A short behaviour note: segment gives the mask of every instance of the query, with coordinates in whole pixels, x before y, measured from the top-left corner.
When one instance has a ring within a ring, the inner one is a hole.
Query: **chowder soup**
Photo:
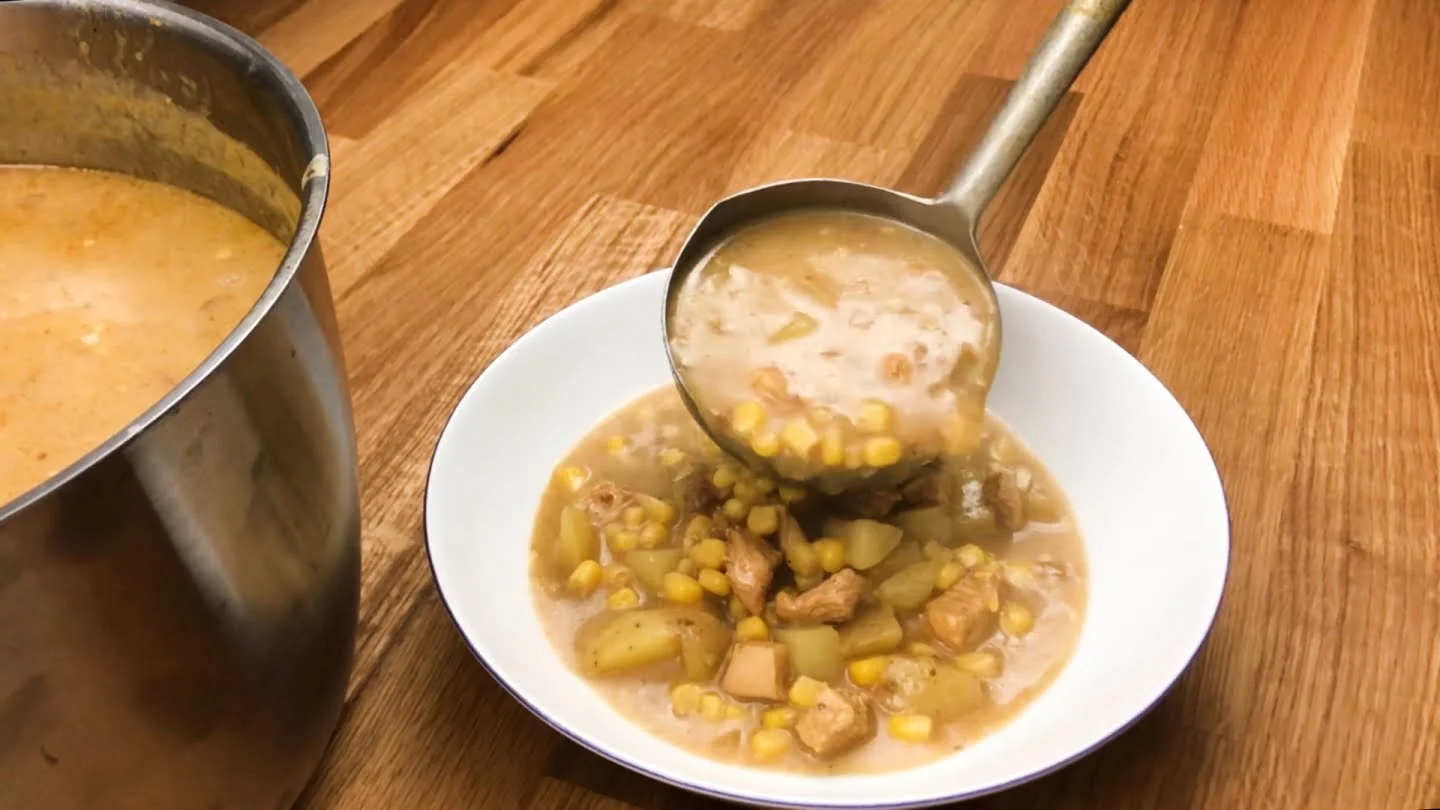
[[[53,167],[0,166],[0,504],[14,499],[82,457],[152,406],[214,351],[257,300],[278,267],[286,247],[255,224],[227,208],[181,189],[114,173]]]

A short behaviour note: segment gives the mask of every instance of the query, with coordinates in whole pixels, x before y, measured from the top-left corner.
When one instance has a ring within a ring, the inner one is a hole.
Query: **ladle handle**
[[[1008,94],[1003,106],[950,186],[937,200],[960,209],[972,223],[976,222],[1073,82],[1083,69],[1131,0],[1071,0],[1054,21]]]

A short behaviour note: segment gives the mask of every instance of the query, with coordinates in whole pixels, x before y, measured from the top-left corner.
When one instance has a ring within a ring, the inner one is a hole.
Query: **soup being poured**
[[[0,505],[24,493],[94,449],[161,398],[212,353],[258,299],[279,265],[286,247],[248,219],[220,205],[181,189],[113,173],[52,167],[0,166]]]
[[[882,470],[970,452],[984,429],[985,403],[998,358],[998,322],[994,299],[961,253],[935,237],[879,217],[839,210],[815,210],[778,216],[744,228],[720,244],[685,281],[671,313],[671,352],[709,426],[725,431],[785,477],[860,483]]]

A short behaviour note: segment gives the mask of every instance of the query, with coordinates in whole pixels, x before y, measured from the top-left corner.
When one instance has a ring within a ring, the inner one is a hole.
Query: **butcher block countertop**
[[[1175,393],[1214,450],[1233,515],[1233,562],[1217,625],[1195,664],[1154,712],[1098,753],[1032,784],[967,806],[978,808],[1336,808],[1418,810],[1440,805],[1440,1],[1421,0],[1136,0],[992,207],[981,236],[998,276],[1085,319],[1131,351]],[[666,264],[699,214],[723,194],[776,178],[833,174],[930,195],[945,185],[1059,6],[1058,0],[192,0],[191,4],[256,36],[301,75],[322,110],[333,144],[334,190],[322,230],[354,393],[364,501],[364,575],[356,667],[341,725],[302,809],[663,810],[721,806],[634,775],[575,746],[512,700],[471,656],[434,591],[424,548],[422,505],[428,462],[447,415],[471,381],[520,334],[576,299]]]

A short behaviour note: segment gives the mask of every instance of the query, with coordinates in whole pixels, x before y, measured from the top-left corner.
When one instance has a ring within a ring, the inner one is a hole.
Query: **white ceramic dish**
[[[1207,446],[1179,404],[1139,362],[1085,323],[1023,292],[997,284],[1004,324],[1004,350],[990,405],[1036,451],[1068,493],[1085,538],[1090,570],[1089,613],[1074,657],[1048,690],[1010,724],[966,750],[920,767],[884,774],[819,777],[717,763],[668,744],[620,715],[557,656],[536,615],[528,577],[531,524],[553,467],[598,420],[670,378],[660,331],[663,270],[602,291],[563,310],[518,340],[486,369],[458,404],[438,444],[427,487],[426,539],[436,583],[454,621],[479,659],[505,688],[537,715],[586,748],[656,779],[731,801],[781,807],[905,808],[930,806],[994,792],[1046,774],[1092,751],[1141,717],[1181,675],[1209,631],[1222,594],[1229,556],[1229,523],[1221,484]]]

